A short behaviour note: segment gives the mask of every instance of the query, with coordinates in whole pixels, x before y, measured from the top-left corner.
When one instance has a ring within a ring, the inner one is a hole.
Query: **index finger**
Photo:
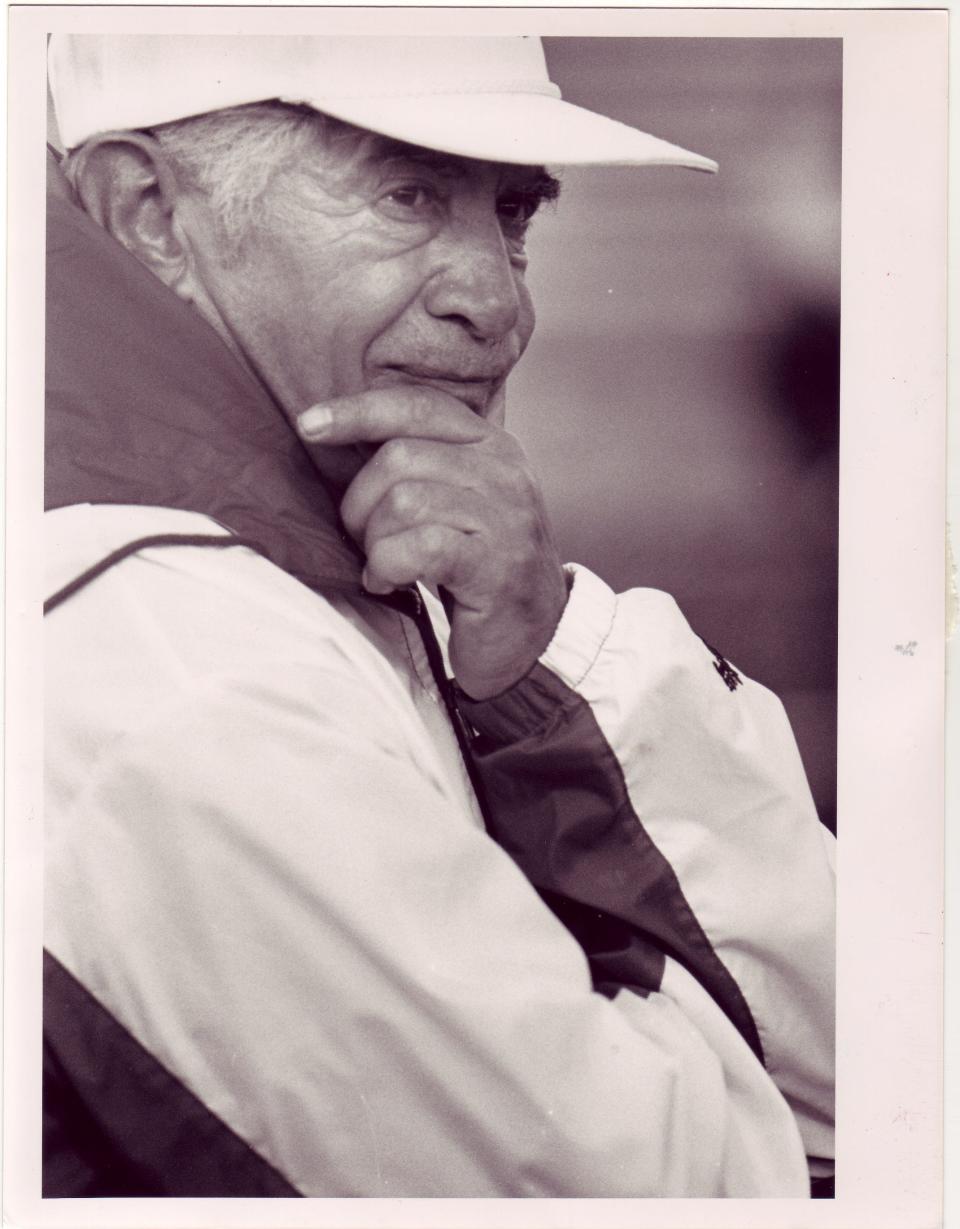
[[[399,385],[331,399],[311,407],[297,417],[297,430],[306,443],[345,445],[364,442],[379,443],[398,437],[423,438],[452,443],[472,443],[484,439],[488,432],[483,419],[462,401],[445,392],[422,385]]]

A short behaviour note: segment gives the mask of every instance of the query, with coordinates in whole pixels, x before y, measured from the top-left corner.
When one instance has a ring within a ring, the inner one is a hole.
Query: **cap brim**
[[[567,166],[678,166],[715,173],[718,163],[647,133],[549,95],[476,93],[433,94],[410,97],[287,97],[283,101],[304,103],[335,117],[404,142],[465,157],[524,165]]]

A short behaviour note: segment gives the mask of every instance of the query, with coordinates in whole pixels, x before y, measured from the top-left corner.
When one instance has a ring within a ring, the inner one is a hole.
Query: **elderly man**
[[[535,39],[119,38],[54,37],[50,81],[67,156],[51,176],[48,246],[47,952],[45,970],[45,1191],[46,1195],[569,1196],[802,1196],[832,1154],[832,862],[780,704],[693,635],[669,597],[644,589],[617,596],[586,569],[560,566],[535,480],[504,422],[504,384],[534,328],[523,240],[538,206],[558,193],[548,164],[675,164],[712,169],[710,161],[560,101]],[[603,431],[603,406],[588,405],[589,431]]]

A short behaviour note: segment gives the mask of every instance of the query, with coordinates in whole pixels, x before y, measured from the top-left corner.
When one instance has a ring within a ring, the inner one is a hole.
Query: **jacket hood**
[[[339,523],[337,505],[278,405],[244,368],[213,329],[73,203],[57,164],[48,164],[47,253],[45,506],[49,509],[77,503],[114,503],[170,507],[203,513],[256,544],[269,559],[313,588],[359,589],[361,558]]]

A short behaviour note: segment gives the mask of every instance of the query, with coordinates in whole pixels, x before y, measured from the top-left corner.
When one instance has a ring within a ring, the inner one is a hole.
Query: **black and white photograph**
[[[935,689],[944,617],[929,582],[936,538],[900,551],[882,521],[926,534],[936,503],[943,406],[935,327],[917,381],[874,401],[864,371],[920,370],[904,319],[943,321],[930,281],[945,238],[945,206],[930,179],[928,223],[912,289],[896,279],[921,217],[884,252],[891,301],[864,337],[863,294],[872,247],[859,230],[869,143],[855,100],[868,67],[891,57],[891,34],[816,16],[710,24],[707,14],[470,11],[10,6],[43,133],[11,137],[39,191],[24,235],[37,305],[24,311],[23,400],[37,407],[10,498],[36,480],[38,554],[7,569],[12,590],[40,597],[30,712],[7,749],[28,801],[31,892],[11,969],[35,1010],[13,1028],[32,1056],[11,1090],[26,1103],[29,1225],[490,1224],[509,1206],[516,1224],[598,1222],[684,1225],[683,1204],[716,1225],[909,1225],[936,1206],[938,912],[936,798],[912,784],[936,758]],[[910,1177],[883,1223],[865,1214],[869,1103],[871,1020],[878,1046],[903,1038],[891,1129]],[[936,89],[937,14],[912,14],[899,34],[904,71],[928,75],[914,108],[945,126],[945,98]],[[872,733],[882,686],[916,745],[887,725],[900,765]],[[874,807],[868,788],[894,808],[910,793],[912,836]],[[874,976],[906,962],[907,1012]],[[878,900],[893,877],[903,888],[884,928]]]

